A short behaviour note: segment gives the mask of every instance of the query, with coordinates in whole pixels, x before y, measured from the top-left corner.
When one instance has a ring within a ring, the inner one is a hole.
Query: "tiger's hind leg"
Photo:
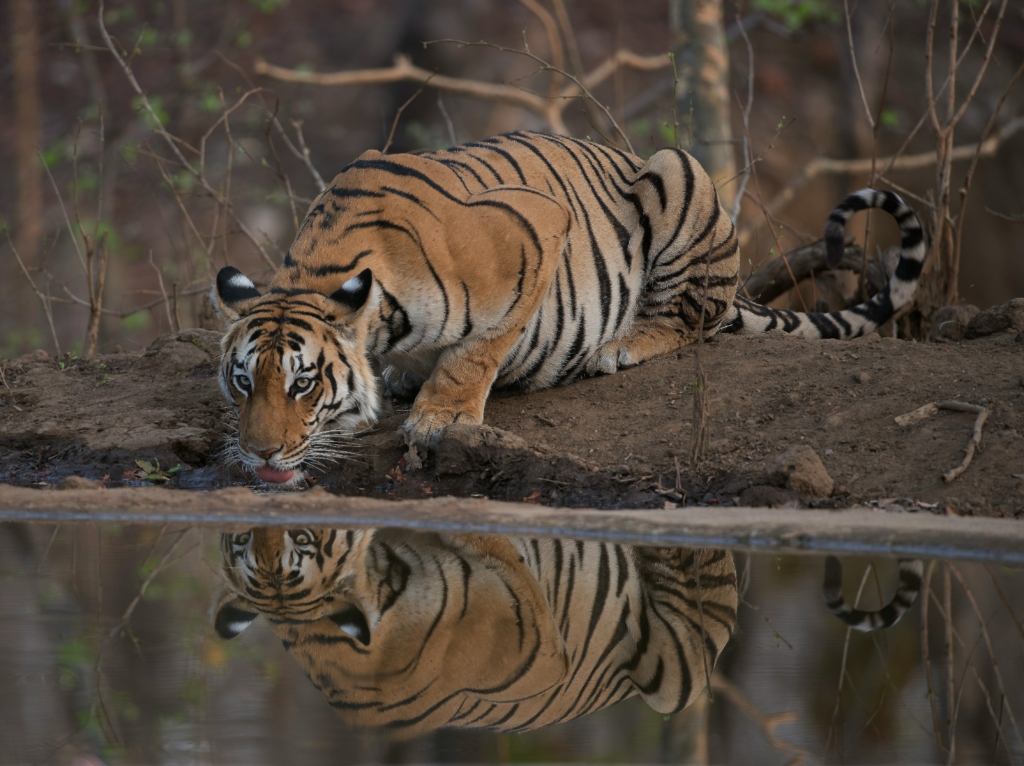
[[[721,206],[713,183],[698,163],[682,150],[666,149],[655,153],[638,173],[631,187],[639,206],[639,220],[629,244],[632,263],[643,262],[646,276],[643,290],[637,298],[636,318],[626,333],[600,347],[588,365],[588,372],[610,373],[693,343],[702,327],[705,339],[717,332],[734,299],[739,265],[739,252],[733,224]]]
[[[677,317],[667,316],[655,316],[638,319],[623,338],[614,339],[598,348],[587,364],[586,371],[588,375],[605,374],[613,374],[619,369],[636,365],[658,356],[670,353],[693,342],[697,334],[688,329],[683,321]]]
[[[706,301],[701,301],[693,295],[703,296],[703,283],[697,291],[679,292],[675,299],[664,304],[643,307],[650,315],[638,317],[626,334],[599,347],[587,365],[587,374],[611,374],[622,368],[633,366],[692,344],[697,340],[702,304],[704,309],[703,337],[707,339],[717,333],[734,299],[735,280],[727,281],[718,288],[709,285]]]
[[[404,399],[413,399],[422,387],[426,379],[408,371],[402,371],[393,365],[389,365],[383,369],[381,376],[387,389],[393,397]]]

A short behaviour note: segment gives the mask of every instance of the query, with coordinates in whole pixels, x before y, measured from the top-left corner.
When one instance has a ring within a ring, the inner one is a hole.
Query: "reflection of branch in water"
[[[701,634],[701,653],[706,685],[705,689],[708,700],[713,702],[713,696],[711,686],[711,674],[707,652],[707,636],[705,628],[700,579],[700,567],[699,560],[701,551],[694,551],[693,558],[693,569],[696,597],[698,615]]]
[[[146,578],[118,621],[108,631],[98,649],[94,669],[95,684],[97,700],[96,705],[100,714],[96,719],[108,741],[120,746],[120,742],[114,729],[113,721],[104,702],[102,687],[102,665],[104,654],[109,644],[128,624],[135,609],[144,597],[147,590],[157,575],[179,562],[200,544],[194,545],[177,557],[170,559],[191,528],[187,527],[182,530],[153,570]],[[148,561],[161,539],[166,528],[166,524],[161,530],[149,553],[143,561]]]
[[[842,725],[842,693],[846,679],[849,677],[846,669],[851,637],[853,631],[852,627],[847,627],[843,648],[836,699],[825,747],[826,753],[836,732],[837,722]],[[874,565],[870,564],[865,570],[854,600],[854,608],[858,608],[865,587]],[[841,756],[845,739],[845,732],[836,736],[836,740]],[[853,688],[852,679],[850,688]]]
[[[36,571],[37,576],[40,574],[57,535],[61,527],[59,522],[55,527],[53,532],[42,555]]]
[[[792,644],[779,633],[767,616],[762,614],[760,615],[772,631],[777,643],[780,642],[784,644],[791,650],[794,648]],[[741,603],[756,612],[760,612],[760,608],[754,605],[744,598],[740,599]]]
[[[922,589],[923,597],[922,602],[921,635],[922,659],[924,666],[930,707],[933,725],[933,734],[938,752],[945,761],[947,750],[941,734],[939,722],[937,701],[931,663],[928,621],[931,596],[931,581],[937,562],[931,561],[928,566],[923,579]]]
[[[811,754],[799,747],[776,736],[775,729],[780,725],[796,721],[798,715],[794,712],[790,712],[768,715],[763,713],[735,686],[719,674],[711,679],[714,690],[723,694],[747,717],[759,727],[768,744],[777,751],[793,757],[787,762],[787,766],[796,766],[812,759]]]
[[[891,674],[885,655],[874,636],[872,636],[874,646],[880,662],[885,679],[892,691],[896,700],[900,704],[908,718],[927,736],[931,736],[932,732],[928,730],[927,726],[917,719],[914,709],[905,700],[900,689]],[[872,720],[881,712],[885,700],[884,695],[876,711],[862,729],[867,729]]]
[[[1005,703],[1005,708],[1015,731],[1019,743],[1024,747],[1024,739],[1012,710],[1006,697],[1006,690],[993,647],[987,624],[982,615],[973,593],[956,565],[951,563],[946,563],[947,569],[952,572],[960,584],[968,598],[979,624],[992,665],[992,669],[998,684],[1000,692]],[[986,694],[986,698],[989,702],[991,712],[991,698]],[[976,670],[975,672],[976,679],[978,676]]]
[[[998,733],[997,744],[1001,740],[1011,763],[1013,759],[1002,725],[1001,715],[996,714],[990,693],[971,657],[973,650],[968,648],[965,642],[951,622],[946,611],[936,595],[930,590],[930,577],[934,564],[926,574],[923,591],[930,597],[923,605],[922,616],[923,625],[927,614],[927,606],[930,601],[935,607],[943,621],[952,627],[952,638],[968,653],[965,662],[965,671],[970,670],[986,702],[986,706]],[[926,661],[925,670],[931,687],[931,671],[929,654],[925,653],[924,657]],[[987,632],[987,625],[977,610],[976,614],[983,631]],[[1012,711],[1009,711],[1019,741],[1021,741],[1021,734],[1012,715]],[[936,713],[936,740],[940,741],[939,728]],[[1000,706],[1005,709],[1007,704],[1004,694]],[[944,753],[949,753],[949,749],[940,744],[940,750]],[[955,700],[948,700],[947,708],[954,704]],[[934,701],[934,693],[930,692],[930,696]],[[924,630],[924,637],[928,632]]]

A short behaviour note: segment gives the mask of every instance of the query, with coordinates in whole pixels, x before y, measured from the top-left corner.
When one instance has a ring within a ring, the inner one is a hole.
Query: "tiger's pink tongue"
[[[264,466],[256,470],[256,476],[263,481],[270,483],[283,483],[288,481],[293,477],[294,471],[282,471],[268,466]]]

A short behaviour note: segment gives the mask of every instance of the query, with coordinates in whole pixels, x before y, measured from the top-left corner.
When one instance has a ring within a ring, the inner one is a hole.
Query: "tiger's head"
[[[327,617],[349,635],[365,638],[368,634],[360,611],[357,616],[342,595],[345,583],[341,582],[345,565],[363,533],[349,530],[275,529],[256,528],[242,533],[222,533],[221,538],[223,572],[229,589],[216,610],[215,629],[223,638],[232,638],[246,628],[260,613],[285,621],[312,621]]]
[[[227,454],[255,473],[260,480],[281,485],[295,485],[304,480],[308,468],[318,468],[345,454],[344,441],[362,424],[373,424],[381,406],[376,380],[365,350],[367,306],[375,301],[374,280],[369,269],[350,279],[329,296],[306,290],[274,288],[262,296],[252,281],[232,266],[219,271],[214,297],[222,316],[232,324],[223,339],[219,378],[221,389],[238,414],[237,442],[230,445]]]
[[[462,705],[480,701],[511,704],[547,690],[564,679],[568,663],[565,645],[539,584],[509,540],[493,536],[432,534],[396,529],[358,531],[261,529],[221,536],[224,573],[230,587],[215,608],[214,628],[222,638],[235,638],[261,615],[328,701],[351,725],[388,727],[409,734],[447,724]]]

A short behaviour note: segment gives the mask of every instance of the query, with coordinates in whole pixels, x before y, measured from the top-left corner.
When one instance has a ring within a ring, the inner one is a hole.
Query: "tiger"
[[[735,629],[738,601],[734,556],[729,551],[630,547],[607,543],[455,533],[429,533],[387,528],[365,530],[256,528],[242,533],[223,533],[221,543],[226,590],[215,606],[213,624],[220,638],[234,639],[260,615],[347,725],[388,729],[401,738],[444,727],[510,732],[531,730],[583,716],[638,694],[656,711],[667,714],[685,708],[704,691],[717,660]]]
[[[841,562],[834,556],[827,556],[825,564],[825,571],[823,585],[823,594],[829,610],[852,629],[862,632],[871,632],[892,627],[907,613],[916,600],[921,588],[923,572],[923,561],[916,559],[901,559],[897,561],[899,585],[893,599],[878,610],[869,611],[853,608],[846,604],[842,591],[843,580]]]
[[[913,298],[926,252],[923,229],[915,212],[895,193],[865,189],[850,196],[830,214],[825,231],[828,264],[839,265],[846,221],[857,211],[878,207],[895,217],[902,235],[900,259],[888,284],[868,302],[832,313],[801,313],[765,307],[737,294],[740,258],[736,231],[707,172],[687,152],[669,147],[644,160],[625,151],[589,141],[541,133],[515,132],[448,149],[415,155],[367,151],[342,170],[312,204],[287,254],[264,294],[234,266],[219,270],[212,297],[227,325],[219,371],[220,386],[239,417],[235,458],[265,482],[295,486],[308,475],[308,467],[331,456],[331,430],[337,438],[376,423],[383,403],[377,373],[393,396],[415,398],[402,430],[411,446],[431,448],[451,423],[482,424],[486,401],[495,386],[537,390],[596,374],[610,374],[720,332],[749,335],[777,329],[804,338],[852,338],[874,331]]]

